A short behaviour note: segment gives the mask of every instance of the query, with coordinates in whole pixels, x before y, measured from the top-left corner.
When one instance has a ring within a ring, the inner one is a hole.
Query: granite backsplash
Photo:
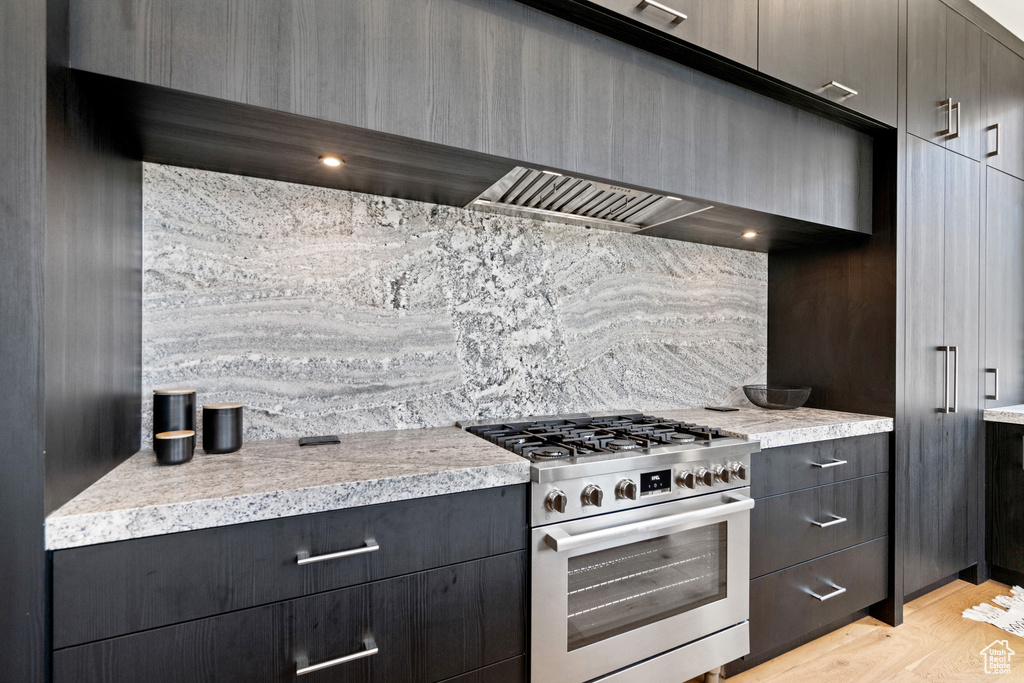
[[[151,390],[160,387],[195,386],[201,403],[232,400],[246,404],[246,439],[451,425],[460,419],[631,409],[651,411],[740,401],[742,384],[765,380],[767,360],[767,258],[764,254],[631,235],[336,190],[153,164],[144,164],[143,445],[149,445]]]

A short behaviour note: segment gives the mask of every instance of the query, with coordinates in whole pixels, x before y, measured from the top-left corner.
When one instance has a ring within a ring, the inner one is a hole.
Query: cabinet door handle
[[[344,551],[310,557],[308,551],[300,551],[295,558],[298,565],[303,565],[369,553],[377,551],[380,547],[373,538],[366,540],[365,546]]]
[[[855,90],[836,81],[833,80],[824,85],[825,89],[832,87],[842,91],[846,93],[845,97],[850,97],[857,96],[859,93]]]
[[[991,156],[998,156],[1000,153],[1000,140],[1001,136],[1000,131],[1000,124],[996,123],[990,128],[994,129],[996,137],[995,142],[995,151],[989,154]]]
[[[947,346],[938,346],[937,350],[945,353],[944,362],[944,372],[943,407],[938,409],[938,413],[949,413],[950,399],[950,374],[949,370],[950,366],[950,351],[951,347]]]
[[[305,656],[297,658],[296,663],[296,675],[300,676],[360,659],[366,658],[377,654],[379,650],[373,637],[367,637],[363,642],[364,646],[364,650],[338,658],[311,665],[308,665],[308,661]]]
[[[958,409],[959,365],[959,354],[957,346],[951,346],[950,349],[953,359],[953,401],[949,413],[957,413]]]
[[[947,98],[947,100],[943,103],[946,109],[947,117],[947,128],[941,134],[948,137],[953,135],[953,110],[954,106],[951,98]]]
[[[991,373],[994,378],[994,393],[990,395],[986,394],[985,398],[988,400],[999,400],[999,391],[998,368],[987,368],[985,371],[986,374]]]
[[[671,23],[674,24],[678,24],[688,19],[687,15],[681,12],[654,0],[640,0],[636,7],[641,11],[645,9],[649,6],[663,11],[673,16]]]
[[[832,461],[825,463],[812,462],[810,466],[825,469],[843,465],[848,463],[848,461],[844,460],[833,459]]]
[[[833,519],[827,522],[822,522],[814,521],[810,522],[815,526],[822,528],[826,528],[832,526],[844,523],[848,521],[848,518],[841,517],[834,514],[830,515]]]
[[[827,585],[836,590],[824,595],[820,595],[808,589],[807,590],[808,594],[820,601],[825,601],[834,598],[844,593],[848,590],[831,582],[826,581]]]
[[[946,135],[949,139],[956,139],[960,137],[961,127],[961,102],[953,103],[951,99],[947,99],[948,112],[947,117],[948,125]],[[955,130],[953,126],[954,122],[953,112],[956,111],[955,122]]]

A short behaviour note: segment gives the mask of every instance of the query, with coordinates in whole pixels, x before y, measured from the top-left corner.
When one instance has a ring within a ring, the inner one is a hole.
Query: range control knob
[[[583,491],[581,498],[584,506],[591,506],[600,507],[603,502],[603,492],[600,487],[590,484],[592,485],[587,485]]]
[[[714,469],[714,478],[724,483],[728,484],[733,476],[733,473],[731,469],[721,466],[716,466]]]
[[[552,512],[565,513],[567,509],[568,499],[565,493],[560,490],[556,489],[548,493],[545,499],[545,507]]]
[[[694,489],[697,484],[694,473],[690,471],[683,471],[679,476],[677,480],[679,486]]]
[[[745,480],[747,479],[747,468],[744,464],[740,463],[732,463],[730,468],[734,474],[738,479]]]
[[[638,496],[638,489],[636,483],[630,479],[626,479],[621,481],[617,484],[615,492],[618,499],[636,500]]]
[[[699,468],[696,472],[696,479],[698,484],[709,487],[714,485],[715,478],[713,473],[704,468]]]

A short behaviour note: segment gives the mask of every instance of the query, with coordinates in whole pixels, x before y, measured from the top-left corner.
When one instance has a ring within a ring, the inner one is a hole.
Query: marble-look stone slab
[[[1024,424],[1024,405],[1016,405],[990,409],[985,409],[983,413],[983,421],[998,422],[1010,424]]]
[[[736,437],[760,441],[762,449],[894,431],[893,418],[807,408],[799,408],[791,410],[768,410],[748,404],[734,406],[740,409],[734,412],[720,412],[698,409],[656,412],[657,416],[721,428],[723,432]]]
[[[167,166],[144,164],[143,446],[151,430],[151,390],[158,387],[190,386],[199,390],[199,402],[238,401],[245,404],[245,440],[450,425],[459,420],[635,408],[647,411],[739,401],[743,384],[764,382],[767,363],[767,255],[314,187]]]
[[[46,518],[46,548],[59,549],[352,507],[529,482],[529,460],[455,427],[426,429],[341,435],[341,444],[300,448],[295,438],[246,443],[240,451],[225,455],[205,455],[199,450],[191,462],[175,466],[157,466],[152,450],[141,451]]]

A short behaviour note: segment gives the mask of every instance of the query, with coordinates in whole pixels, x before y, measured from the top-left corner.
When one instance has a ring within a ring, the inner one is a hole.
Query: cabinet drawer
[[[887,535],[888,515],[888,474],[880,474],[758,500],[751,514],[751,576],[756,577]]]
[[[194,683],[198,682],[237,683],[294,681],[299,663],[316,664],[366,651],[365,639],[372,638],[378,654],[323,669],[308,679],[319,682],[372,683],[432,683],[525,654],[525,587],[527,554],[522,551],[259,607],[54,652],[54,683]]]
[[[753,454],[751,465],[751,482],[752,496],[759,498],[889,471],[889,433],[877,434],[823,441],[769,449]],[[842,464],[834,464],[838,461],[846,461]]]
[[[595,4],[611,10],[658,30],[754,68],[757,64],[758,0],[659,0],[655,3],[646,3],[639,0],[590,0]]]
[[[751,654],[759,654],[783,645],[815,629],[838,620],[885,598],[887,594],[888,537],[884,537],[756,579],[750,583],[750,610]],[[838,591],[838,587],[846,588],[845,592],[823,601],[811,596],[810,591],[822,596]]]
[[[60,648],[213,615],[526,548],[527,540],[527,486],[520,485],[419,499],[57,551],[53,554],[53,646]],[[301,553],[318,556],[367,547],[371,539],[379,550],[302,565],[296,561]]]

